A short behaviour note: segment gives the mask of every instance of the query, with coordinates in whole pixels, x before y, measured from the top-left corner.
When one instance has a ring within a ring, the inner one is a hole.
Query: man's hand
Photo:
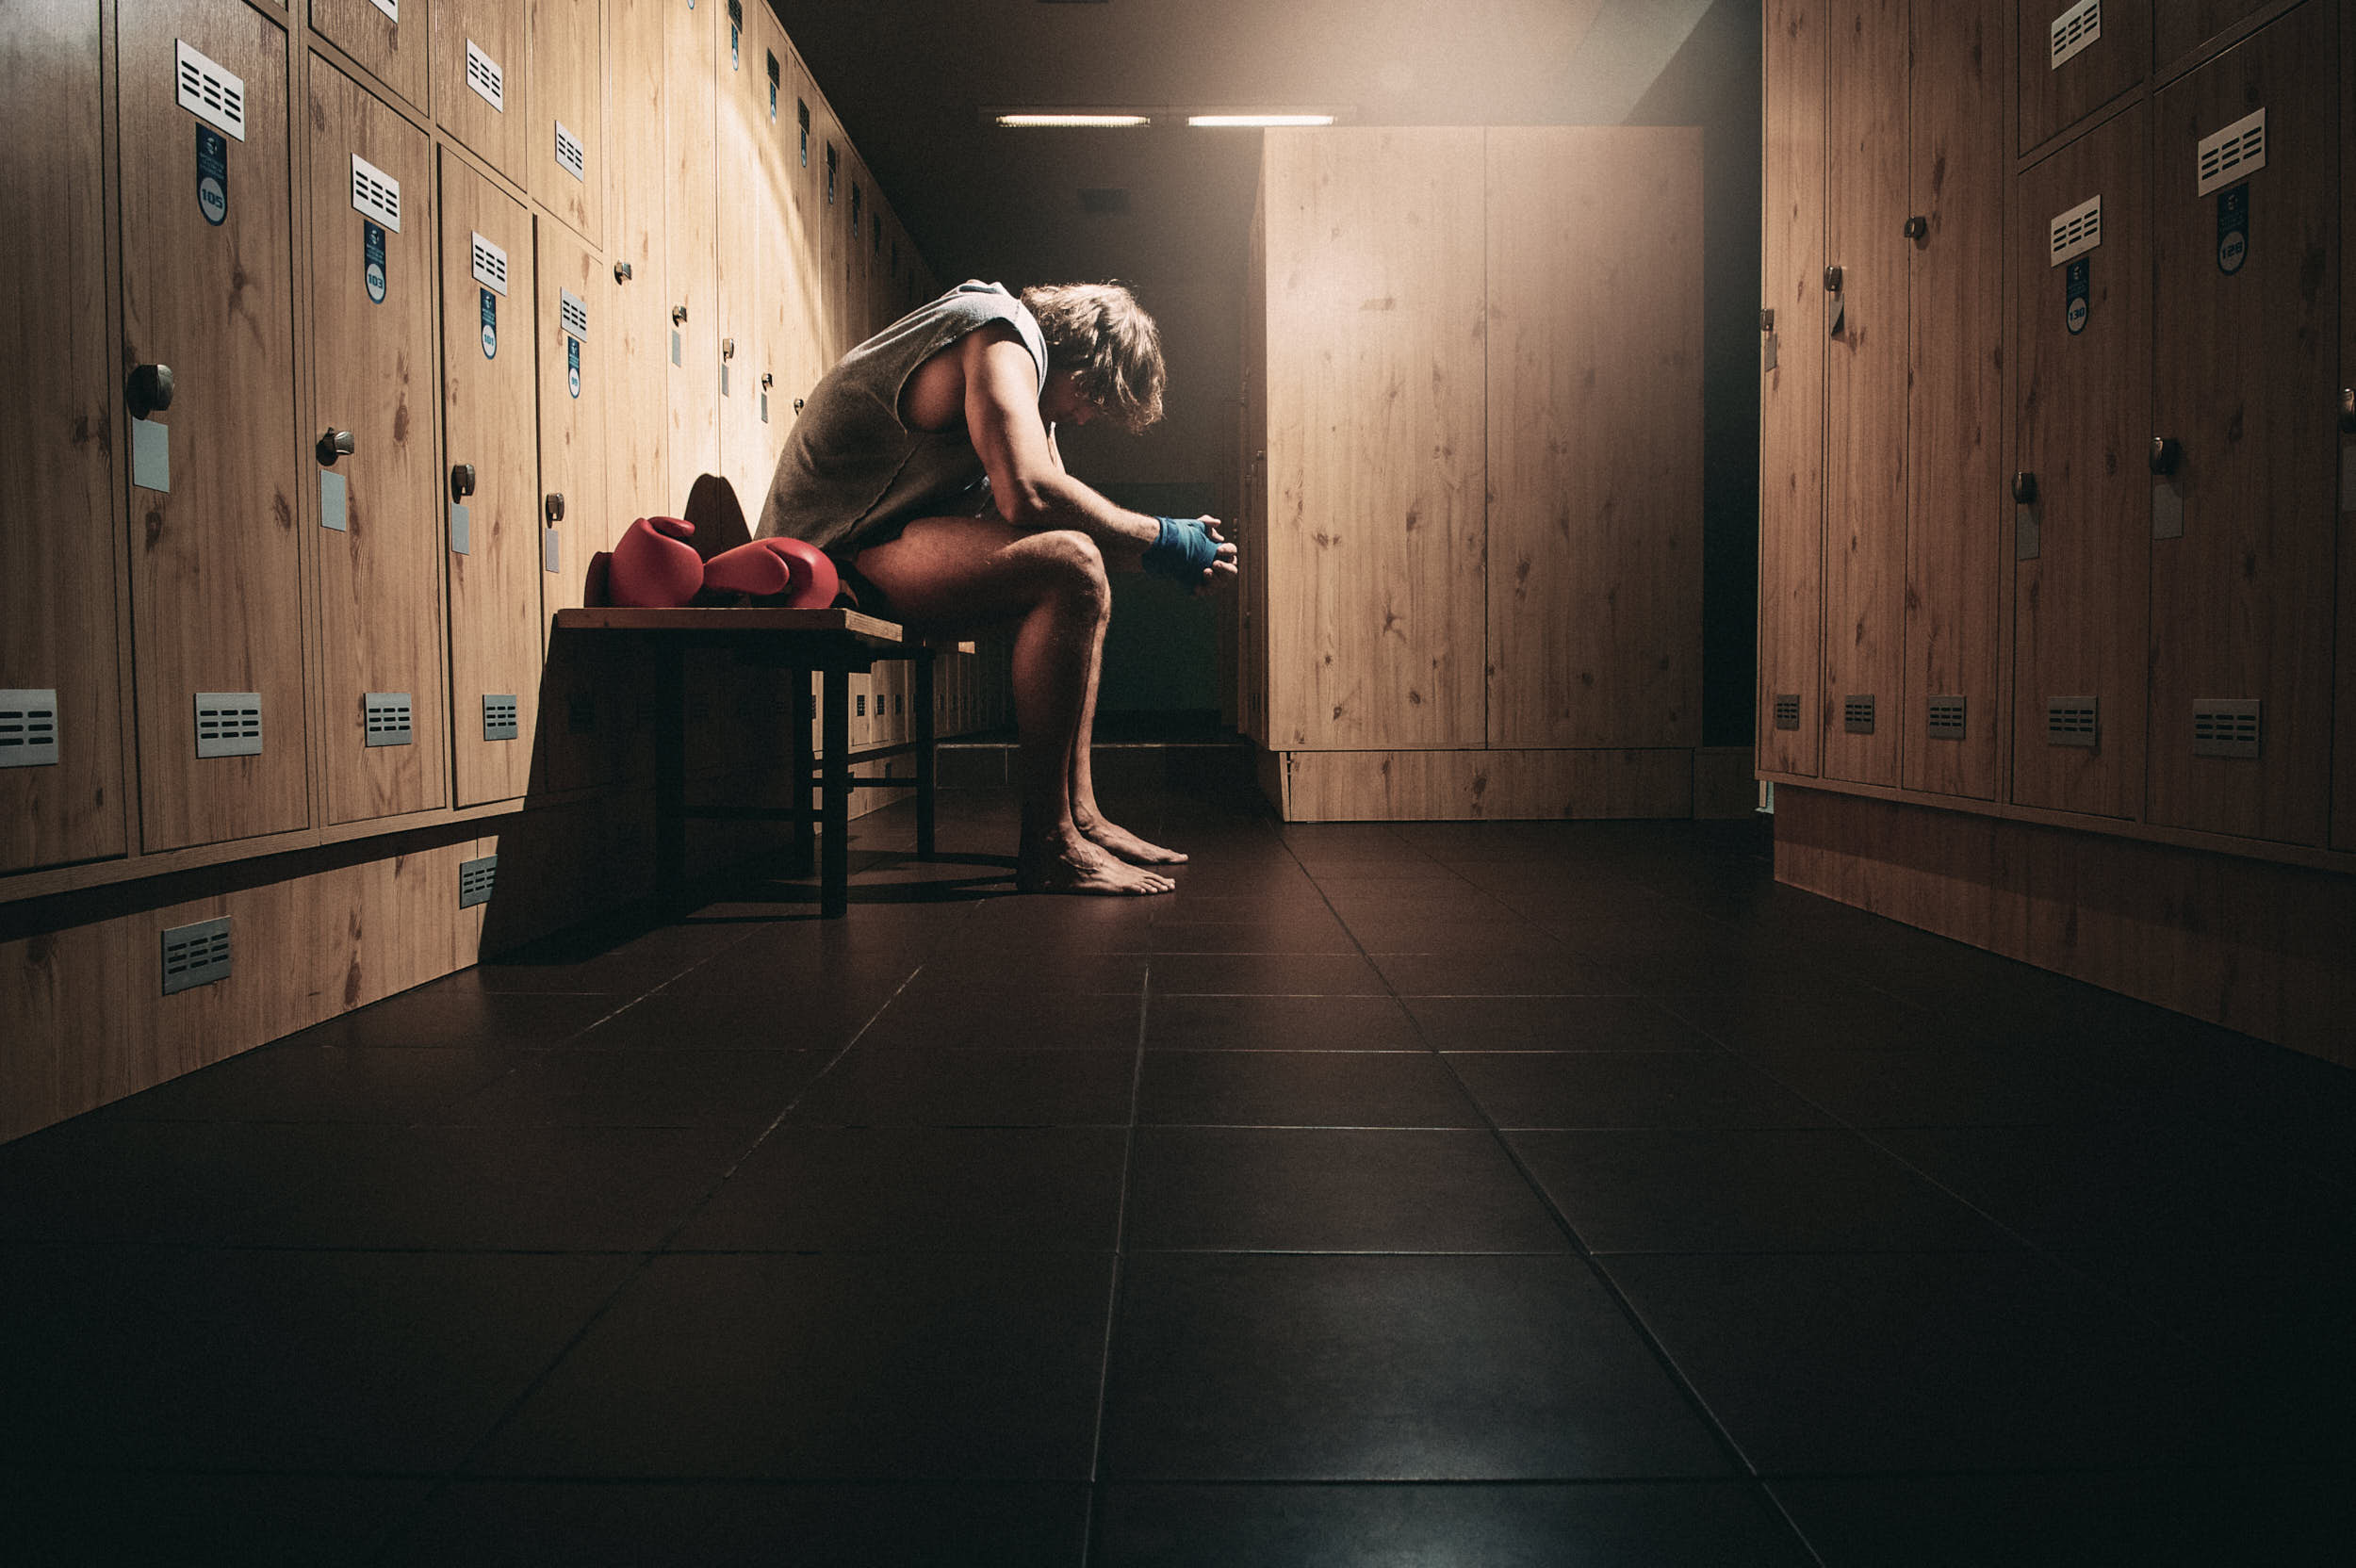
[[[1226,583],[1234,581],[1238,577],[1237,547],[1219,533],[1219,520],[1206,515],[1196,519],[1217,545],[1216,557],[1210,565],[1203,569],[1191,591],[1197,596],[1201,596]]]

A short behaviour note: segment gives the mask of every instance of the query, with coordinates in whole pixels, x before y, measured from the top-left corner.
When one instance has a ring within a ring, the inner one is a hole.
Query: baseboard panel
[[[1685,818],[1693,815],[1695,774],[1693,747],[1650,749],[1293,751],[1263,755],[1262,776],[1285,821],[1555,820],[1576,818]]]

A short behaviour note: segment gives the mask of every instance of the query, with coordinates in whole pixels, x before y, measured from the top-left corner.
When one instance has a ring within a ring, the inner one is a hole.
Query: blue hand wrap
[[[1161,530],[1156,543],[1146,549],[1140,562],[1143,571],[1191,586],[1217,559],[1218,546],[1204,524],[1198,520],[1166,517],[1156,518]]]

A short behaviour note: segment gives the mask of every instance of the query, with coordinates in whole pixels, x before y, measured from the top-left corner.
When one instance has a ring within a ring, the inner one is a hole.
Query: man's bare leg
[[[1090,841],[1073,819],[1072,760],[1086,751],[1085,710],[1111,601],[1101,553],[1085,534],[1059,531],[1024,534],[993,518],[938,518],[912,523],[897,539],[861,552],[857,565],[911,624],[941,631],[1017,622],[1012,675],[1021,743],[1023,825],[1017,882],[1025,890],[1142,895],[1174,888],[1171,879],[1127,863]]]
[[[1073,822],[1084,837],[1125,861],[1138,865],[1165,865],[1185,863],[1187,856],[1151,843],[1105,819],[1097,805],[1092,783],[1092,734],[1101,673],[1104,625],[1100,624],[1088,657],[1087,677],[1071,768],[1070,793]]]

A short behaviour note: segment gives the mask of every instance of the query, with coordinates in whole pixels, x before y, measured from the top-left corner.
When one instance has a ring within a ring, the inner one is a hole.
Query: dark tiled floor
[[[1278,825],[1218,791],[1128,800],[1135,824],[1196,852],[1172,897],[1124,903],[1011,898],[1000,884],[1012,802],[973,791],[949,798],[938,867],[909,864],[903,808],[860,824],[850,918],[817,923],[801,890],[748,884],[679,922],[575,932],[0,1149],[0,1538],[10,1560],[71,1562],[1061,1565],[2341,1563],[2356,1535],[2356,1076],[1775,887],[1758,824]]]

